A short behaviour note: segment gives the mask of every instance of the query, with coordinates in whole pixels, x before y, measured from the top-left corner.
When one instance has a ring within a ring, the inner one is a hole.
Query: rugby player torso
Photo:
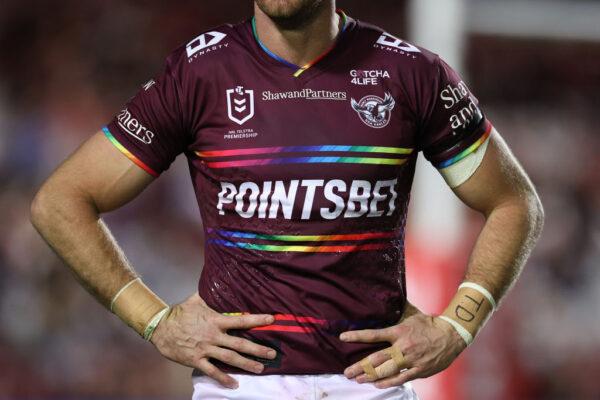
[[[344,28],[333,48],[308,67],[299,69],[269,53],[254,33],[252,19],[236,25],[224,25],[204,33],[169,55],[164,72],[146,84],[104,131],[110,140],[134,162],[156,177],[182,152],[187,157],[205,231],[205,260],[198,291],[209,306],[220,313],[274,313],[276,323],[236,334],[279,350],[277,359],[265,361],[264,374],[305,374],[340,373],[348,366],[387,344],[343,343],[337,336],[347,330],[385,327],[396,323],[402,316],[406,300],[404,269],[404,227],[417,154],[421,150],[437,168],[447,167],[475,150],[488,136],[492,128],[477,106],[477,102],[460,77],[435,54],[402,41],[378,28],[343,16]],[[221,370],[239,373],[244,371],[217,362]]]

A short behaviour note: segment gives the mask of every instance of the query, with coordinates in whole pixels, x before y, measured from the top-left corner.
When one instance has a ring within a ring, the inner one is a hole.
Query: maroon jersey
[[[406,299],[404,252],[404,232],[410,192],[418,151],[439,168],[448,166],[474,151],[488,137],[491,127],[478,108],[477,101],[460,77],[436,55],[412,45],[370,25],[349,18],[333,49],[309,68],[298,69],[273,55],[256,39],[251,20],[235,25],[224,25],[200,35],[168,56],[164,71],[146,84],[103,131],[122,152],[151,175],[159,176],[181,152],[186,155],[206,235],[205,260],[198,291],[209,306],[221,313],[268,313],[276,316],[274,325],[233,333],[279,349],[276,361],[265,361],[265,374],[299,374],[342,373],[344,368],[388,344],[353,344],[340,342],[337,335],[346,330],[386,327],[401,319]],[[226,371],[241,373],[237,368],[221,365]]]

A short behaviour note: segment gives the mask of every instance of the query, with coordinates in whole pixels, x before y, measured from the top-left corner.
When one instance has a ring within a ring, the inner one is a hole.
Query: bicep
[[[459,186],[453,189],[454,193],[469,207],[488,215],[493,209],[507,202],[521,199],[525,200],[529,194],[535,194],[533,186],[526,174],[509,148],[498,132],[494,129],[489,139],[489,143],[484,157],[479,167],[469,179]]]
[[[124,205],[133,199],[139,194],[152,182],[154,178],[128,158],[108,140],[104,133],[100,131],[86,141],[58,167],[56,171],[48,178],[42,190],[79,197],[93,204],[100,213],[114,210]]]

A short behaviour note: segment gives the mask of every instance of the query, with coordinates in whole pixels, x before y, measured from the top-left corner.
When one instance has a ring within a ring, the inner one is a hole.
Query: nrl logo
[[[391,110],[395,107],[395,102],[390,93],[385,93],[385,98],[383,99],[374,95],[369,95],[364,97],[358,102],[352,98],[351,103],[352,108],[357,112],[361,120],[367,125],[373,128],[377,128],[378,129],[387,126],[391,118]]]
[[[238,86],[234,89],[229,89],[226,91],[227,97],[227,101],[228,115],[229,119],[238,124],[241,125],[243,124],[254,116],[254,90],[244,90],[243,86]]]

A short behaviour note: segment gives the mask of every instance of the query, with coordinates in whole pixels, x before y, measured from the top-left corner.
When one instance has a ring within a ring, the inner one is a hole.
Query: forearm
[[[40,191],[33,202],[31,212],[32,223],[47,243],[74,273],[77,278],[92,295],[105,306],[109,306],[112,298],[119,289],[135,278],[135,274],[115,240],[106,226],[100,218],[96,208],[90,200],[79,194],[74,189],[64,188],[56,191],[52,183],[48,183]]]
[[[483,286],[490,292],[498,304],[517,279],[525,264],[541,232],[543,223],[543,213],[541,205],[535,193],[530,194],[524,194],[521,198],[508,201],[495,207],[486,217],[486,222],[477,240],[471,255],[465,276],[465,281],[474,282]]]
[[[470,258],[464,281],[440,318],[452,325],[466,343],[470,344],[518,277],[541,231],[543,218],[543,212],[538,197],[533,190],[529,194],[512,198],[496,205],[486,215],[486,223],[479,236]]]

